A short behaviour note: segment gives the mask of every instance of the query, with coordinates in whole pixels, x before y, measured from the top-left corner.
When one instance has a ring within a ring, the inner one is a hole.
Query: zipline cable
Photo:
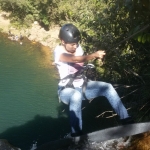
[[[114,45],[112,49],[116,48],[117,46],[126,41],[130,39],[139,33],[145,30],[150,27],[150,24],[148,24],[141,29],[135,33],[121,41],[122,42],[117,43],[115,46]]]

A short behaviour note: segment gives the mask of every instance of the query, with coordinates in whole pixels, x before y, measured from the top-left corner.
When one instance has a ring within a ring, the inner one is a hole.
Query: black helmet
[[[79,29],[78,31],[77,27],[72,24],[66,24],[62,26],[59,33],[59,38],[65,42],[66,43],[78,43],[80,40],[81,39]]]

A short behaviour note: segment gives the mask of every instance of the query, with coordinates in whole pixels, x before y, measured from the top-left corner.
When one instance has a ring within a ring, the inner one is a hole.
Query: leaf
[[[137,40],[139,41],[137,42],[141,42],[142,40],[142,35],[139,35]]]

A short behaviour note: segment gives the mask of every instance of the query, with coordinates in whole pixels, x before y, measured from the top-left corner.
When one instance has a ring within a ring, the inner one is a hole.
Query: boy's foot
[[[133,119],[131,118],[133,117],[127,117],[129,118],[121,119],[120,120],[122,125],[125,125],[135,123]]]
[[[83,135],[83,133],[81,131],[77,133],[69,133],[64,136],[64,138],[71,138]]]
[[[75,137],[83,135],[82,131],[75,133],[71,133],[71,136],[74,137]]]
[[[65,139],[68,138],[66,139],[71,138],[72,138],[71,133],[67,133],[64,137]]]

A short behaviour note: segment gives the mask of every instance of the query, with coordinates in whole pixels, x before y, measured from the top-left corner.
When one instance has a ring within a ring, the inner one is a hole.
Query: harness
[[[87,100],[85,93],[86,87],[87,87],[87,83],[89,80],[87,76],[87,74],[90,68],[91,69],[96,67],[92,64],[88,64],[84,66],[79,70],[75,73],[74,74],[70,74],[65,77],[62,79],[61,80],[69,79],[69,81],[61,90],[61,91],[66,88],[71,88],[75,89],[75,87],[73,85],[73,81],[76,79],[83,79],[84,81],[82,87],[82,93],[85,99]]]

